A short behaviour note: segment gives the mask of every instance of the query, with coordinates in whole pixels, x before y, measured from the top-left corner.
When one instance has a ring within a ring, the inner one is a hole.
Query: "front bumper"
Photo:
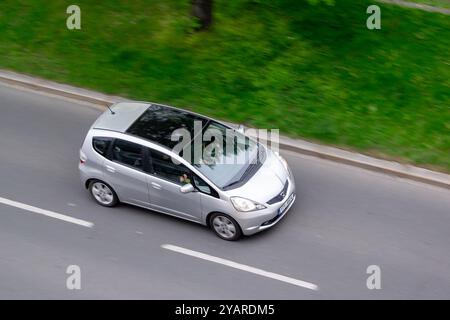
[[[296,199],[295,184],[292,178],[289,178],[289,186],[286,195],[283,200],[275,204],[269,206],[265,209],[256,211],[249,213],[241,214],[238,220],[244,235],[251,235],[267,229],[272,227],[275,225],[286,215],[293,205]],[[293,198],[289,205],[285,208],[281,214],[278,213],[280,209],[283,205],[292,195]]]

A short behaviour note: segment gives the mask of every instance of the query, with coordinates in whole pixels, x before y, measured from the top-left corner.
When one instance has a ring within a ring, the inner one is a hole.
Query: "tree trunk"
[[[200,25],[199,29],[207,29],[212,23],[212,10],[213,0],[192,0],[192,15],[198,19],[200,23]]]

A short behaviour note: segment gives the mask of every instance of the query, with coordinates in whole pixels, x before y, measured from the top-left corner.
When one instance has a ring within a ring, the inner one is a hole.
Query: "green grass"
[[[70,31],[65,28],[66,9],[73,1],[2,0],[0,4],[0,67],[75,85],[142,100],[157,101],[191,109],[214,117],[266,128],[279,128],[284,134],[358,150],[370,154],[450,171],[450,16],[379,3],[382,10],[382,29],[370,31],[366,27],[368,1],[338,0],[334,6],[318,5],[312,6],[300,0],[252,0],[243,1],[215,0],[215,26],[208,32],[192,32],[193,22],[189,16],[189,1],[171,0],[98,1],[78,0],[82,13],[82,31]]]

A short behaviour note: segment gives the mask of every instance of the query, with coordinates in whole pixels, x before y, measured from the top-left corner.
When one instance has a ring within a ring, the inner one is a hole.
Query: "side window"
[[[170,156],[155,150],[150,150],[151,156],[151,161],[154,175],[167,180],[174,183],[181,185],[188,183],[191,183],[191,172],[187,167],[182,164],[175,164]]]
[[[193,181],[196,188],[202,192],[206,194],[218,197],[218,196],[215,190],[210,187],[207,183],[197,176],[195,175],[193,175]]]
[[[107,156],[107,153],[112,140],[111,138],[101,137],[93,137],[92,144],[93,142],[93,147],[96,152],[105,157]]]
[[[220,198],[218,193],[217,192],[217,191],[212,188],[203,180],[194,174],[193,177],[194,186],[201,192],[217,198]]]
[[[143,149],[140,145],[119,139],[115,139],[112,154],[112,160],[141,170],[143,169]]]

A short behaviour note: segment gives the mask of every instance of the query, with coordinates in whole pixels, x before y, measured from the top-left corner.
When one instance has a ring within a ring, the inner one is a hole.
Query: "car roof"
[[[157,143],[171,149],[179,143],[179,136],[172,140],[172,138],[178,129],[185,129],[184,133],[188,132],[190,140],[194,138],[194,136],[202,132],[203,128],[209,120],[202,116],[183,110],[161,105],[151,104],[142,114],[126,131],[126,133]]]
[[[95,122],[92,126],[93,129],[101,129],[115,131],[124,133],[135,120],[146,111],[150,104],[142,102],[120,102],[111,106],[110,108],[113,112],[106,110]]]
[[[201,130],[210,119],[201,115],[188,111],[169,106],[147,102],[119,102],[109,108],[113,111],[106,110],[96,121],[92,126],[93,129],[100,129],[119,132],[139,137],[170,149],[172,149],[179,141],[172,141],[171,137],[174,130],[182,128],[187,129],[193,139],[195,131],[194,131],[195,121],[199,121],[200,126],[195,127]]]

